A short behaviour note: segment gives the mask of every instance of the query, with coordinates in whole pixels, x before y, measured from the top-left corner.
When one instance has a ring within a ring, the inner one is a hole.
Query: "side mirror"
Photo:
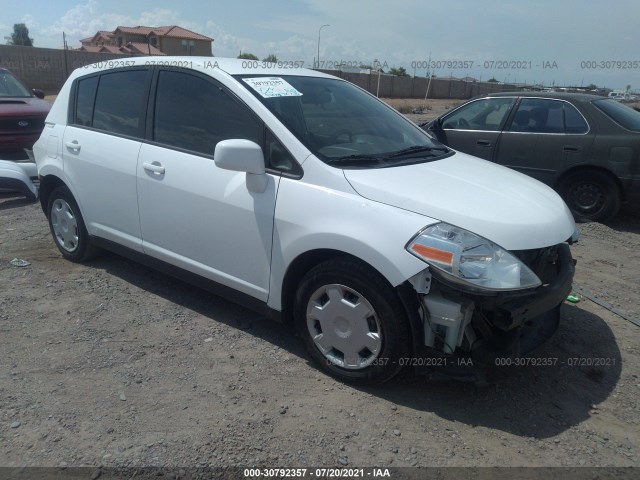
[[[265,168],[264,155],[261,147],[254,142],[242,139],[231,139],[218,142],[214,151],[214,162],[219,168],[234,171],[246,172],[247,188],[251,191],[261,193],[265,191],[268,179],[265,173]]]
[[[442,130],[443,128],[443,122],[442,118],[437,118],[433,123],[431,129],[434,130]]]
[[[34,94],[37,98],[44,99],[45,95],[44,91],[40,89],[32,89],[33,94]]]

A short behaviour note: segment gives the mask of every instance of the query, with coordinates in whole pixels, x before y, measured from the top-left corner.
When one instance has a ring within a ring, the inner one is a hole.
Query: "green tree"
[[[241,59],[252,60],[259,60],[259,58],[255,55],[251,53],[243,53],[241,52],[238,56],[237,58]]]
[[[262,62],[277,63],[278,61],[278,60],[275,54],[270,54],[262,60],[264,61]]]
[[[592,83],[590,84],[585,88],[589,90],[594,90],[598,89],[597,85],[596,85]]]
[[[489,83],[499,83],[499,81],[493,77],[490,79],[486,81]]]
[[[404,77],[405,76],[409,76],[406,71],[404,67],[400,67],[396,68],[397,67],[391,67],[388,73],[390,73],[392,75],[400,76]]]
[[[23,22],[18,24],[14,24],[13,30],[14,29],[13,33],[9,36],[5,37],[8,45],[33,46],[33,39],[29,37],[29,30]]]

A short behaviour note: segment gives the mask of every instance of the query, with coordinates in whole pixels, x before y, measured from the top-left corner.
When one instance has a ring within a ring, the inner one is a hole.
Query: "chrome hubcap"
[[[377,315],[371,304],[358,292],[346,286],[337,284],[330,284],[317,289],[311,296],[307,308],[307,324],[308,330],[316,346],[330,363],[348,369],[354,370],[363,368],[371,364],[378,356],[382,347],[382,333]]]
[[[78,248],[78,229],[77,220],[71,207],[65,200],[59,198],[54,201],[51,211],[51,223],[54,235],[60,247],[66,251],[71,253]]]

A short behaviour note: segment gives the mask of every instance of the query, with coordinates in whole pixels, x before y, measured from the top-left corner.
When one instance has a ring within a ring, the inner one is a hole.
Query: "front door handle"
[[[487,140],[478,140],[477,143],[477,145],[482,146],[487,146],[485,147],[491,146],[491,142],[490,142]]]
[[[144,162],[143,164],[143,168],[148,171],[152,172],[152,173],[157,175],[161,175],[165,173],[165,168],[158,162],[151,162],[153,163]]]
[[[565,145],[563,148],[564,151],[567,151],[576,152],[580,150],[580,147],[578,146],[569,145]]]
[[[70,142],[66,142],[65,144],[67,148],[76,152],[76,153],[79,152],[81,147],[77,140],[74,140]]]

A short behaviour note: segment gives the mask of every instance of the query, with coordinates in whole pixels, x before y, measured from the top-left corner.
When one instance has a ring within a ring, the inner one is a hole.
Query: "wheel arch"
[[[394,287],[382,273],[372,265],[359,257],[343,251],[332,249],[316,249],[302,253],[291,262],[284,275],[281,293],[282,311],[281,319],[286,324],[293,325],[293,305],[297,287],[304,276],[314,267],[328,260],[339,258],[349,259],[357,262],[376,272],[390,287],[395,293],[404,311],[408,324],[411,340],[410,350],[412,354],[420,350],[423,336],[422,332],[423,328],[419,314],[419,300],[415,291],[408,281]]]
[[[55,175],[50,174],[40,178],[40,184],[39,190],[40,198],[40,203],[43,211],[48,218],[48,204],[50,195],[56,187],[64,186],[69,187],[65,182]]]
[[[603,167],[591,165],[577,165],[563,172],[556,181],[553,186],[556,191],[559,191],[562,184],[567,178],[575,174],[590,173],[598,175],[605,175],[614,181],[618,189],[618,192],[622,201],[625,200],[624,188],[619,178],[610,170]]]

